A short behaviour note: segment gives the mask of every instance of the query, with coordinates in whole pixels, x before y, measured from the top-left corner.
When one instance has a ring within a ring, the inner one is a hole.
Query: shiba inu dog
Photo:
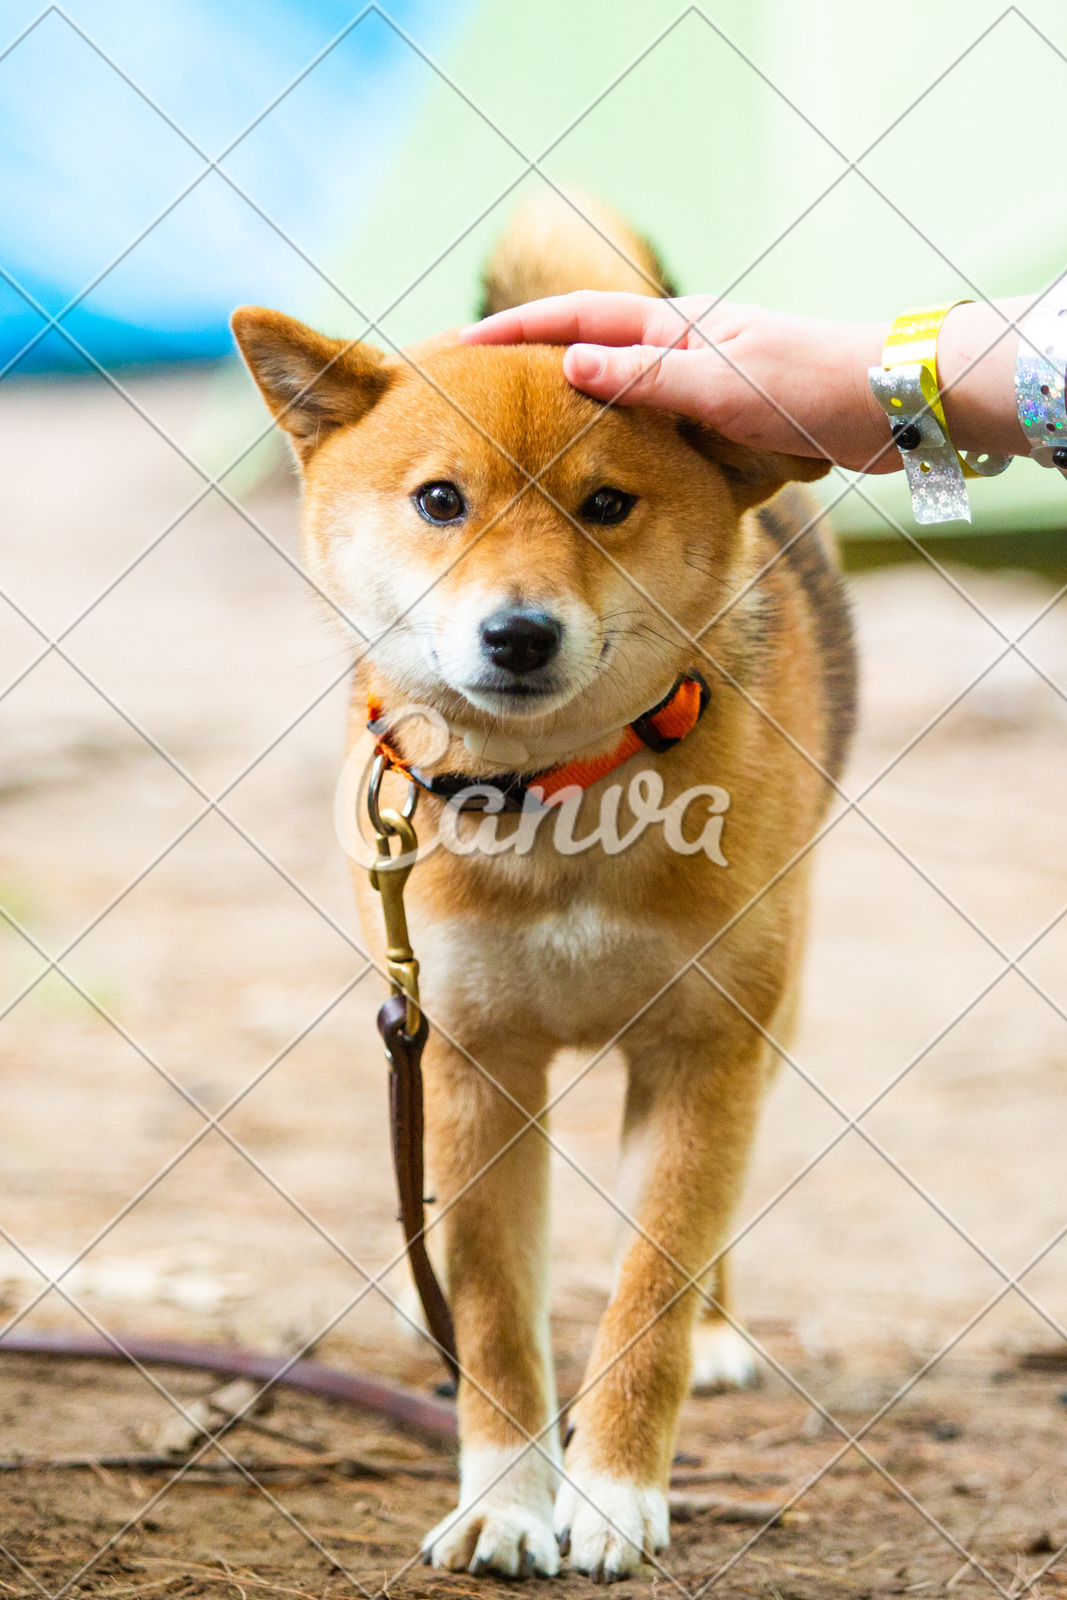
[[[565,851],[545,826],[521,849],[438,850],[412,872],[406,899],[431,1034],[424,1061],[428,1156],[460,1362],[461,1495],[458,1509],[426,1537],[426,1561],[472,1572],[555,1575],[561,1559],[601,1580],[623,1577],[668,1543],[667,1487],[677,1413],[693,1371],[703,1385],[747,1376],[747,1346],[712,1303],[726,1295],[715,1265],[742,1182],[762,1094],[794,1011],[804,933],[809,853],[846,755],[855,707],[852,636],[833,552],[792,481],[822,476],[830,463],[737,447],[696,422],[640,407],[602,406],[567,385],[556,347],[463,346],[446,334],[397,355],[323,336],[276,311],[242,307],[232,323],[247,365],[293,446],[303,480],[304,561],[314,582],[358,631],[351,738],[361,735],[369,698],[378,730],[416,702],[447,723],[446,747],[432,754],[416,718],[390,739],[423,786],[420,819],[450,818],[459,838],[486,819],[454,814],[455,789],[484,783],[520,817],[491,805],[500,840],[527,822],[531,805],[571,795],[575,837],[598,825],[608,796],[619,847]],[[626,1222],[611,1298],[561,1447],[548,1330],[546,1082],[551,1059],[564,1045],[590,1050],[616,1040],[629,1065],[618,1200]],[[548,292],[663,285],[655,254],[617,218],[600,210],[597,233],[565,204],[521,212],[486,272],[486,311]],[[695,803],[679,825],[627,830],[654,785],[665,806],[687,790],[726,792],[716,853],[697,844],[709,806]],[[368,948],[383,957],[380,908],[362,873],[356,877]]]

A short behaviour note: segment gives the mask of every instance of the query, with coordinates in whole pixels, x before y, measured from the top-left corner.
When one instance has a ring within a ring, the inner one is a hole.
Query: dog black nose
[[[561,624],[545,613],[503,609],[494,613],[481,624],[482,647],[494,666],[520,676],[529,674],[543,668],[558,652],[562,630]]]

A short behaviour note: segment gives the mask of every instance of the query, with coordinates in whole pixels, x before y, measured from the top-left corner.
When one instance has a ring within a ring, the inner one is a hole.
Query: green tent
[[[331,270],[340,290],[288,308],[336,334],[360,335],[373,317],[379,340],[402,344],[473,315],[480,265],[519,199],[547,181],[597,194],[651,235],[683,291],[707,291],[812,315],[887,319],[910,304],[1034,291],[1067,268],[1067,215],[1058,167],[1058,114],[1067,84],[1067,13],[1037,12],[1041,27],[1014,7],[960,0],[901,11],[859,0],[823,0],[817,8],[767,0],[680,7],[671,0],[489,0],[474,9],[459,45],[427,72],[424,97],[376,198]],[[974,531],[1067,525],[1067,497],[1061,477],[1022,461],[1001,478],[971,485]],[[857,537],[892,532],[880,510],[914,530],[902,475],[859,482],[834,473],[821,488],[842,534]],[[242,377],[221,378],[210,429],[221,466],[226,444],[247,437],[258,413]]]

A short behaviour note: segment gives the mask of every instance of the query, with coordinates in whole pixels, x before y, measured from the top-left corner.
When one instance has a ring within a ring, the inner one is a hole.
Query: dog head
[[[393,358],[368,345],[329,339],[278,312],[242,307],[232,321],[243,356],[279,424],[289,433],[304,481],[305,555],[312,578],[367,640],[376,678],[409,699],[430,703],[461,729],[495,727],[524,739],[621,726],[659,699],[696,654],[691,640],[737,587],[744,512],[791,480],[821,477],[829,463],[737,447],[704,427],[645,407],[607,407],[575,391],[562,376],[560,349],[552,347],[461,347],[447,335]]]

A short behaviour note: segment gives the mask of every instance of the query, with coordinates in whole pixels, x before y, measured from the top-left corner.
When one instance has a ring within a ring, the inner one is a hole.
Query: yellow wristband
[[[885,410],[905,468],[916,522],[925,524],[972,519],[964,479],[1001,473],[1010,463],[1011,457],[980,452],[966,459],[952,445],[939,392],[936,355],[939,332],[947,313],[967,300],[957,300],[950,303],[907,311],[895,319],[886,338],[881,366],[868,369],[871,389]]]

